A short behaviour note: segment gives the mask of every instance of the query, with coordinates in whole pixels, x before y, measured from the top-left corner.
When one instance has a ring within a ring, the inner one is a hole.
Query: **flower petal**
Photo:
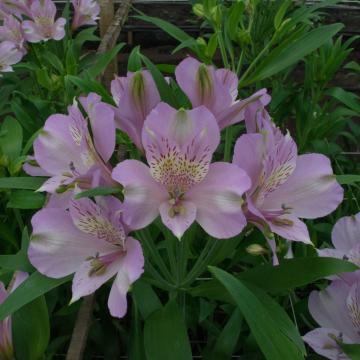
[[[108,305],[111,315],[120,318],[126,314],[127,306],[126,295],[129,289],[130,285],[136,281],[140,277],[144,270],[144,258],[140,243],[136,240],[130,237],[128,237],[126,242],[127,252],[122,262],[116,278],[111,289],[108,301]]]
[[[182,201],[179,205],[180,208],[178,213],[174,213],[174,206],[169,203],[169,201],[166,201],[161,204],[159,209],[162,221],[173,233],[176,237],[180,240],[184,233],[191,225],[195,221],[196,215],[196,206],[192,202],[186,201]]]
[[[140,229],[150,224],[159,214],[159,205],[168,198],[167,191],[151,177],[149,167],[137,160],[125,160],[117,165],[113,171],[112,175],[113,179],[123,185],[125,198],[124,203],[124,221],[133,229]]]
[[[311,219],[321,217],[327,215],[336,209],[343,199],[343,190],[334,177],[329,159],[323,155],[319,154],[308,154],[298,156],[295,170],[286,182],[273,192],[266,198],[262,208],[270,211],[276,209],[280,209],[284,207],[292,209],[291,213],[300,218],[306,218]]]
[[[217,162],[210,165],[209,172],[203,181],[192,188],[186,195],[186,199],[194,203],[197,208],[197,213],[196,220],[204,229],[210,235],[217,238],[230,238],[240,233],[246,224],[246,220],[242,210],[243,201],[242,196],[244,192],[248,190],[251,185],[250,179],[245,172],[236,165],[221,162]]]
[[[331,238],[332,236],[332,241],[336,249],[345,252],[352,250],[355,246],[359,244],[360,236],[360,213],[353,216],[348,216],[340,218],[336,223],[333,228]]]
[[[73,223],[69,213],[64,210],[53,208],[44,208],[36,213],[32,219],[33,233],[28,252],[29,260],[38,271],[50,277],[59,278],[66,276],[76,271],[80,264],[89,256],[93,256],[99,251],[103,249],[103,242],[99,243],[98,239],[83,233],[76,228]]]

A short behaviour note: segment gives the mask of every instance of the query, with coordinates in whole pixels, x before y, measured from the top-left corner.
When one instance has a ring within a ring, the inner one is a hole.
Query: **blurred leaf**
[[[138,308],[141,314],[143,319],[147,318],[155,311],[161,308],[162,305],[157,295],[149,284],[143,281],[139,280],[134,283],[132,290],[132,294],[136,302]]]
[[[241,86],[245,86],[263,79],[268,78],[296,63],[315,50],[324,44],[343,28],[343,24],[333,24],[331,25],[327,25],[321,26],[307,33],[306,33],[283,49],[280,46],[280,50],[276,48],[266,56],[262,63],[257,66],[255,72],[250,75],[248,79],[243,79]]]
[[[0,178],[0,189],[15,189],[32,190],[36,190],[40,188],[41,186],[47,179],[46,177],[3,177],[5,178]]]
[[[133,48],[129,56],[127,70],[131,72],[135,72],[141,70],[142,64],[140,50],[140,46],[137,46]]]
[[[359,63],[358,63],[355,61],[351,61],[343,67],[346,69],[352,70],[358,73],[360,73],[360,67]]]
[[[337,88],[332,88],[327,91],[326,94],[331,96],[335,98],[347,106],[351,109],[355,111],[359,114],[360,114],[360,98],[355,94],[351,92],[346,91],[342,88],[336,87]]]
[[[278,10],[274,18],[274,26],[277,31],[280,27],[283,21],[283,19],[289,7],[292,3],[292,1],[290,0],[285,0],[281,5]]]
[[[0,145],[2,154],[4,154],[9,160],[13,160],[20,156],[22,147],[23,133],[22,128],[19,123],[15,118],[8,116],[3,122],[1,128]]]
[[[90,77],[94,78],[101,74],[106,68],[112,60],[116,57],[118,53],[125,45],[125,43],[120,43],[110,50],[102,54],[96,56],[96,60],[94,64],[89,68],[85,70]]]
[[[181,313],[175,300],[171,300],[167,305],[153,313],[150,317],[146,319],[144,327],[144,341],[146,356],[148,360],[191,360],[192,356],[191,349],[185,324],[183,315]]]
[[[360,344],[347,344],[341,343],[343,344],[339,344],[344,353],[352,360],[360,360]]]
[[[59,279],[49,278],[43,275],[36,271],[29,276],[21,285],[12,292],[0,306],[0,320],[3,320],[6,316],[10,315],[27,304],[36,299],[40,296],[45,294],[51,290],[71,280],[73,276],[69,276]]]
[[[15,190],[11,192],[9,201],[7,204],[7,208],[28,209],[38,209],[43,207],[46,198],[44,194],[28,190]]]
[[[12,316],[12,327],[14,347],[17,360],[38,360],[42,357],[47,347],[50,337],[50,328],[48,312],[45,297],[41,296],[26,305],[17,311]]]
[[[355,271],[359,268],[350,262],[334,258],[320,257],[306,257],[302,258],[286,259],[281,261],[280,265],[276,266],[269,264],[263,264],[235,275],[238,279],[243,280],[255,285],[265,291],[273,294],[277,294],[287,292],[299,287],[304,286],[320,279],[336,274]],[[222,293],[216,281],[212,280],[194,288],[189,292],[194,296],[205,296],[212,299],[217,299],[228,300],[227,295]]]
[[[226,288],[233,300],[240,310],[249,325],[250,329],[266,359],[270,360],[297,359],[304,359],[299,350],[295,345],[282,331],[271,315],[269,309],[265,307],[261,300],[241,281],[223,270],[213,267],[209,267],[210,270],[221,284]]]
[[[352,175],[348,174],[350,175],[336,175],[336,179],[339,184],[344,185],[349,185],[353,184],[357,182],[360,182],[360,175]]]
[[[118,187],[119,188],[103,187],[97,187],[92,189],[84,191],[83,191],[75,195],[75,199],[79,199],[81,198],[88,197],[103,196],[115,194],[120,193],[122,192],[122,188]]]
[[[146,56],[142,55],[142,61],[143,61],[150,72],[156,84],[158,90],[160,94],[161,99],[165,102],[174,107],[176,107],[177,104],[176,99],[170,86],[167,82],[164,77],[158,69]]]
[[[222,330],[217,339],[214,347],[211,352],[210,359],[214,360],[225,359],[230,359],[234,351],[241,331],[241,327],[243,319],[243,316],[240,310],[236,308]]]

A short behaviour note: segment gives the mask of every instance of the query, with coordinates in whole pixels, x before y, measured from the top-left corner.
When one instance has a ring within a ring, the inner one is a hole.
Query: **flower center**
[[[124,250],[120,250],[108,254],[102,255],[96,254],[95,256],[87,258],[86,260],[90,262],[90,269],[88,274],[90,277],[93,276],[99,276],[103,275],[106,271],[108,266],[120,257],[124,256],[127,252]]]

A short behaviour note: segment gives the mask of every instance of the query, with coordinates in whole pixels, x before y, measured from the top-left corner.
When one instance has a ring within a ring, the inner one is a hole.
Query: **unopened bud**
[[[195,15],[201,18],[204,16],[204,8],[202,4],[198,3],[194,5],[192,9]]]
[[[250,244],[246,249],[246,251],[250,254],[254,256],[264,255],[267,254],[267,249],[262,246],[259,244]]]

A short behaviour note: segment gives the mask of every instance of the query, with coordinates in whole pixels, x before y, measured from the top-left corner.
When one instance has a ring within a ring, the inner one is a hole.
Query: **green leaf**
[[[360,73],[360,64],[355,61],[351,61],[345,65],[344,68],[350,70],[352,70],[358,73]]]
[[[131,52],[129,56],[127,70],[131,72],[135,72],[141,70],[142,64],[140,52],[140,46],[136,46]]]
[[[271,315],[269,309],[265,307],[261,300],[241,281],[228,273],[220,269],[210,266],[210,270],[219,281],[227,290],[247,321],[251,331],[266,359],[271,360],[277,360],[290,359],[294,360],[303,358],[299,350],[296,346],[282,331]]]
[[[164,307],[155,312],[145,321],[144,330],[144,343],[147,360],[192,360],[192,355],[186,327],[184,322],[184,318],[180,311],[176,302],[172,300]]]
[[[344,353],[352,360],[360,360],[360,344],[346,344],[342,343],[340,344],[339,344]]]
[[[44,194],[28,190],[15,190],[11,192],[9,201],[7,204],[7,208],[28,209],[38,209],[43,207],[46,198]]]
[[[290,0],[285,0],[287,1],[283,1],[283,2],[279,8],[274,18],[274,26],[277,31],[280,27],[282,23],[287,10],[292,3],[292,1]]]
[[[266,59],[256,67],[257,69],[254,74],[250,75],[250,78],[243,81],[242,86],[271,77],[273,75],[295,64],[306,56],[314,51],[331,39],[331,38],[343,28],[343,24],[334,24],[328,25],[321,26],[303,35],[298,39],[283,49],[280,50],[276,48],[264,58]]]
[[[79,32],[76,36],[74,40],[75,47],[77,51],[81,51],[80,50],[85,42],[89,41],[96,42],[100,41],[100,38],[94,34],[97,29],[97,28],[95,25],[94,27],[90,27],[83,30]]]
[[[16,118],[24,129],[28,132],[32,133],[33,132],[34,122],[33,120],[19,103],[20,101],[19,99],[17,100],[13,98],[11,102],[11,107],[12,111],[15,115]]]
[[[29,303],[17,311],[12,316],[12,326],[13,340],[16,357],[17,360],[38,360],[42,357],[47,347],[50,337],[50,326],[47,305],[44,296],[42,296]]]
[[[335,98],[347,106],[351,109],[355,111],[359,114],[360,114],[360,97],[355,94],[351,92],[345,91],[344,89],[337,87],[333,88],[332,88],[327,91],[326,90],[326,94],[331,96]]]
[[[71,280],[73,276],[69,276],[59,279],[49,278],[43,275],[36,271],[29,276],[21,285],[12,292],[0,306],[0,320],[2,320],[27,304],[36,299],[40,296],[45,294],[51,290]]]
[[[177,107],[177,104],[175,96],[170,86],[167,82],[164,77],[158,69],[146,56],[142,55],[141,54],[142,60],[150,72],[155,82],[161,98],[163,101],[174,107]]]
[[[103,196],[115,194],[120,193],[122,192],[122,188],[118,187],[119,188],[103,187],[97,187],[92,189],[81,192],[75,195],[75,199],[79,199],[81,198],[88,197]]]
[[[214,348],[211,352],[211,360],[226,359],[230,359],[234,351],[241,331],[241,327],[243,316],[240,310],[236,308],[228,321],[222,330],[217,339]]]
[[[14,118],[10,116],[5,118],[1,127],[0,145],[2,154],[4,154],[9,160],[13,160],[20,156],[22,147],[23,133],[22,128],[18,121]]]
[[[360,175],[354,175],[349,174],[345,175],[336,175],[336,180],[337,180],[339,184],[344,185],[349,185],[353,184],[357,182],[360,182]]]
[[[44,177],[3,177],[5,178],[0,178],[0,189],[15,189],[32,190],[36,190],[40,188],[43,183],[48,179]]]
[[[102,54],[96,56],[96,59],[95,64],[86,70],[87,74],[92,78],[94,78],[101,74],[106,68],[112,60],[116,57],[118,53],[125,45],[125,43],[120,43],[110,50]]]
[[[331,275],[347,272],[351,272],[357,270],[357,266],[347,261],[333,258],[321,257],[306,257],[302,258],[285,259],[277,266],[273,266],[269,264],[264,264],[235,275],[238,279],[243,280],[255,285],[263,290],[272,294],[279,294],[290,291],[298,287],[304,286]],[[216,281],[209,281],[189,291],[194,296],[205,296],[212,299],[218,299],[227,300],[226,294],[222,294]]]
[[[143,319],[147,318],[155,311],[163,307],[158,297],[150,285],[143,281],[139,280],[134,283],[132,290],[132,294]]]

